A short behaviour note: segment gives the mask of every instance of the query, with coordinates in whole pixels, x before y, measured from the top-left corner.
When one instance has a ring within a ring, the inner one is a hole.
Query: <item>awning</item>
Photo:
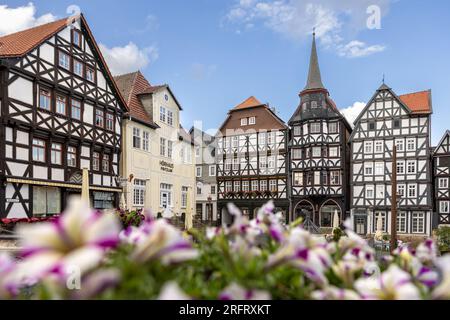
[[[54,187],[70,188],[79,189],[81,190],[82,186],[81,184],[62,183],[52,182],[34,180],[24,179],[11,178],[7,178],[7,182],[14,183],[29,184],[34,185],[38,185]],[[103,187],[89,186],[90,191],[91,190],[97,191],[118,192],[122,192],[122,188],[113,188]]]

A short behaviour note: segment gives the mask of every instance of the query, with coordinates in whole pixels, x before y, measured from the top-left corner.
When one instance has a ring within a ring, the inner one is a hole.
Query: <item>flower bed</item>
[[[328,240],[322,235],[314,235],[303,229],[298,220],[290,225],[283,225],[281,214],[273,212],[274,204],[270,202],[259,210],[255,219],[249,221],[234,205],[229,205],[229,212],[234,215],[234,222],[229,228],[208,228],[205,233],[193,229],[183,233],[165,220],[146,215],[141,225],[124,228],[115,214],[104,214],[90,210],[81,203],[72,204],[68,211],[55,221],[21,226],[18,231],[22,239],[22,258],[18,263],[6,255],[0,255],[0,298],[75,299],[87,298],[104,299],[336,299],[450,299],[450,255],[439,257],[433,240],[426,240],[415,248],[401,247],[392,255],[385,255],[377,262],[373,249],[345,223],[343,232],[337,232]]]
[[[18,224],[24,223],[26,224],[44,222],[48,222],[56,220],[56,216],[50,216],[48,217],[43,217],[23,218],[8,218],[0,219],[0,227],[4,230],[13,231]]]

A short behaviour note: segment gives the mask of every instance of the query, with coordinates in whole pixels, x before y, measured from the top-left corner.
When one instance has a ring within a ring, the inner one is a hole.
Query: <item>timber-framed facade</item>
[[[450,225],[450,186],[449,182],[450,178],[450,132],[448,129],[432,153],[433,169],[434,203],[435,211],[437,215],[437,226]]]

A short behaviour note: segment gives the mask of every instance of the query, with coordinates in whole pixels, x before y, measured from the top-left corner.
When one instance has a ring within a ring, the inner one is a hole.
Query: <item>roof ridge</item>
[[[2,39],[3,38],[11,36],[14,36],[21,33],[27,32],[40,28],[53,24],[59,23],[63,20],[66,20],[70,17],[67,17],[63,18],[49,22],[42,24],[38,25],[28,28],[18,31],[0,36],[0,42]]]

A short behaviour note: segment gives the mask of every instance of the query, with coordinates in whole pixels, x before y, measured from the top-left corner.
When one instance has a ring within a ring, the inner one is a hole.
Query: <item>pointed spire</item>
[[[307,83],[304,89],[304,90],[315,89],[325,89],[325,88],[322,82],[321,77],[317,54],[316,44],[315,37],[315,29],[314,27],[313,35],[313,39],[311,52],[309,70]]]

